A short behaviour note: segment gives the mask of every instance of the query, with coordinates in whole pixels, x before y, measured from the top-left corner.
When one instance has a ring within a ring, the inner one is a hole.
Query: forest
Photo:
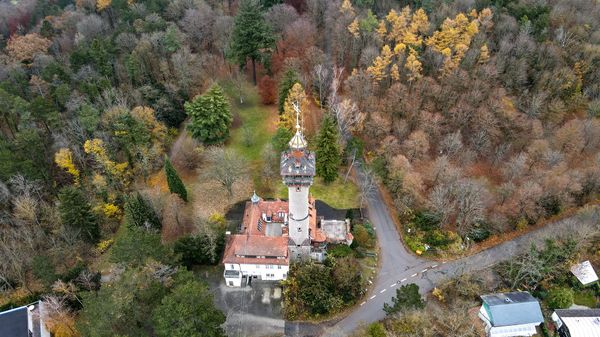
[[[278,152],[284,148],[295,127],[294,103],[299,103],[303,114],[302,123],[317,154],[317,175],[325,187],[339,183],[354,160],[365,160],[367,172],[385,187],[405,231],[405,243],[413,250],[458,253],[470,244],[524,229],[596,200],[600,191],[600,6],[594,0],[340,0],[75,0],[0,0],[0,308],[8,308],[44,297],[51,303],[55,336],[148,336],[220,336],[224,315],[216,309],[201,317],[210,330],[198,335],[195,326],[184,326],[177,334],[165,328],[184,319],[187,303],[197,310],[213,308],[211,294],[203,283],[190,275],[193,265],[217,264],[227,223],[223,215],[231,204],[249,197],[253,187],[268,196],[277,196]],[[357,186],[361,207],[370,186]],[[276,118],[255,121],[265,111],[274,111]],[[134,289],[134,301],[122,301],[126,289]],[[131,306],[143,307],[145,311],[131,314]],[[103,315],[111,307],[115,318]],[[208,184],[219,193],[202,189]],[[262,130],[256,123],[271,123]]]

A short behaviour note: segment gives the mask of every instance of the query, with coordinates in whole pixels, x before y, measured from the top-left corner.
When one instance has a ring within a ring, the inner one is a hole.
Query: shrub
[[[334,247],[328,250],[328,252],[329,256],[336,257],[345,257],[349,256],[353,254],[352,248],[346,245],[335,245]]]
[[[386,337],[386,334],[385,329],[382,323],[378,322],[369,325],[367,329],[368,335],[370,337]]]
[[[368,248],[373,248],[374,244],[374,239],[367,229],[365,225],[356,224],[353,227],[352,233],[354,237],[354,239],[356,243],[359,247]]]
[[[437,214],[427,211],[420,211],[415,214],[413,222],[416,227],[422,230],[427,231],[439,228],[440,224],[440,218]]]
[[[560,287],[556,288],[550,289],[547,300],[548,306],[553,309],[561,309],[570,307],[573,303],[574,295],[573,291],[569,288]]]

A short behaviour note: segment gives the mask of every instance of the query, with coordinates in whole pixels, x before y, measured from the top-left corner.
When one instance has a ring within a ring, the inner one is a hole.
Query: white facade
[[[224,275],[227,286],[236,287],[241,287],[244,280],[243,277],[249,278],[256,278],[262,280],[278,281],[286,279],[289,269],[289,265],[271,264],[241,264],[225,263],[225,268]]]
[[[488,337],[527,337],[535,335],[537,333],[536,326],[541,323],[523,324],[519,325],[501,326],[496,327],[492,326],[489,318],[486,311],[482,305],[479,311],[478,316],[483,320],[486,325],[485,330]]]
[[[309,239],[309,186],[288,186],[289,210],[288,227],[289,225],[289,236],[296,245],[300,245]]]

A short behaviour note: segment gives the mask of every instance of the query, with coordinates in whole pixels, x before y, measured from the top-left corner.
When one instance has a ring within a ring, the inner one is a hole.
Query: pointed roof
[[[288,143],[289,147],[293,150],[302,150],[306,148],[307,147],[307,143],[302,133],[299,121],[300,110],[298,102],[293,102],[293,107],[296,112],[296,133]]]
[[[256,193],[255,190],[250,200],[254,204],[258,203],[261,199]]]
[[[289,142],[288,144],[291,149],[296,150],[302,150],[306,148],[307,147],[307,143],[301,131],[300,130],[299,126],[297,126],[297,130],[295,134]]]

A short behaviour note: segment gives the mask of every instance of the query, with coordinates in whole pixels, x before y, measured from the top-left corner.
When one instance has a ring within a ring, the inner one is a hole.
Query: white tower
[[[289,240],[288,244],[289,256],[292,260],[308,258],[310,254],[311,240],[309,228],[309,188],[312,184],[315,173],[315,158],[314,153],[308,151],[306,141],[302,133],[299,122],[299,109],[298,104],[293,104],[297,114],[296,133],[290,141],[288,150],[283,152],[281,156],[281,174],[284,182],[288,187],[288,199],[289,205],[288,226]]]

